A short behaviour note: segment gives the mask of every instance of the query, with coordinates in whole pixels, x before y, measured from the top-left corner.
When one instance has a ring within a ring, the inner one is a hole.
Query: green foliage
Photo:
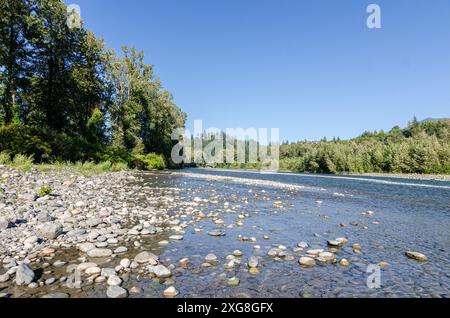
[[[330,141],[310,142],[306,141],[282,145],[280,151],[280,169],[301,172],[328,173],[349,173],[353,172],[360,173],[382,172],[389,173],[433,173],[446,174],[450,173],[450,121],[446,120],[420,122],[413,120],[408,127],[402,130],[396,126],[389,133],[381,132],[366,132],[359,137],[348,141]]]
[[[12,123],[14,124],[0,126],[0,150],[8,150],[12,155],[19,154],[33,155],[37,162],[48,160],[50,158],[52,153],[51,146],[45,139],[43,133],[36,128],[29,127],[19,123]]]
[[[97,163],[109,161],[114,169],[121,169],[133,161],[132,151],[138,145],[143,145],[142,153],[154,153],[169,156],[172,145],[170,135],[173,129],[184,125],[185,115],[173,102],[171,94],[163,89],[161,82],[154,75],[153,66],[144,63],[144,54],[133,49],[123,48],[123,55],[119,57],[105,47],[104,43],[83,27],[69,29],[66,23],[67,15],[65,2],[58,0],[0,0],[0,109],[0,151],[8,150],[12,156],[20,154],[32,155],[37,163],[76,161]]]
[[[0,164],[3,165],[7,165],[11,163],[11,157],[10,153],[6,151],[2,151],[1,153],[0,151]]]
[[[16,168],[25,171],[30,171],[33,165],[33,156],[28,156],[20,154],[16,154],[18,155],[15,155],[12,161],[11,165]]]
[[[43,186],[37,191],[37,195],[40,197],[44,197],[52,193],[53,189],[51,187],[47,186]]]
[[[95,175],[103,173],[112,172],[116,172],[125,171],[129,169],[128,165],[125,163],[112,163],[108,161],[96,163],[91,161],[81,162],[71,163],[73,162],[63,162],[59,161],[49,164],[41,164],[37,166],[37,169],[44,172],[56,170],[60,170],[71,171],[85,175]]]
[[[136,168],[146,170],[162,170],[166,168],[166,166],[164,158],[160,155],[158,155],[154,153],[150,153],[146,155],[135,155],[134,158],[133,163]]]

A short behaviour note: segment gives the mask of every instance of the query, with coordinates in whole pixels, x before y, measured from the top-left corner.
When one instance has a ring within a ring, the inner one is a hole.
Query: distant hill
[[[419,122],[422,123],[430,122],[445,121],[450,121],[450,118],[427,118]]]

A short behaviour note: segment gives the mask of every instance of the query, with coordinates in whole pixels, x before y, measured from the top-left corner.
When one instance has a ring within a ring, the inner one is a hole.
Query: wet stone
[[[127,290],[119,286],[115,285],[111,286],[109,286],[107,290],[107,294],[108,298],[125,298],[129,295],[128,294]]]
[[[412,251],[408,251],[405,253],[408,258],[413,259],[419,261],[427,261],[428,259],[424,254],[417,252]]]

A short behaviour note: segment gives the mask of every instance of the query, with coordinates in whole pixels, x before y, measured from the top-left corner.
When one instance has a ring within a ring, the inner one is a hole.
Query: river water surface
[[[264,174],[252,172],[192,169],[186,175],[161,177],[156,180],[149,176],[147,187],[155,184],[181,188],[180,196],[182,200],[191,200],[195,197],[218,200],[216,204],[205,204],[204,213],[218,213],[225,223],[222,227],[226,235],[222,237],[212,237],[205,233],[219,227],[208,219],[195,225],[204,232],[196,232],[188,227],[183,241],[171,243],[163,252],[163,256],[169,258],[189,257],[193,270],[185,270],[175,279],[177,288],[183,297],[223,297],[238,296],[261,297],[450,297],[450,183],[383,178],[334,177],[324,176],[285,174]],[[338,259],[346,258],[351,264],[347,267],[330,264],[308,268],[300,267],[298,260],[304,253],[293,250],[299,242],[307,242],[311,248],[321,248],[327,250],[327,240],[339,237],[349,238],[349,243],[335,254]],[[381,268],[381,288],[368,288],[367,283],[370,273],[366,272],[369,265],[387,261],[390,265]],[[237,249],[243,252],[241,267],[231,270],[224,270],[225,257]],[[269,249],[280,244],[287,247],[287,254],[294,256],[293,260],[274,259],[266,255]],[[215,253],[220,258],[220,265],[212,268],[198,269],[207,253]],[[260,274],[250,275],[244,262],[252,255],[260,257]],[[409,250],[421,252],[428,257],[428,262],[423,263],[407,258],[404,253]],[[303,189],[275,187],[265,183],[258,185],[258,180],[304,186]],[[227,229],[225,225],[236,223],[238,213],[249,213],[242,226]],[[234,276],[239,277],[241,284],[237,287],[229,287],[223,281]],[[236,180],[214,180],[214,175],[240,178]],[[355,242],[361,245],[361,254],[355,253],[352,246]],[[242,241],[239,236],[256,238],[257,242]],[[283,208],[274,208],[275,201],[282,201]],[[227,212],[226,203],[237,208]],[[374,211],[374,216],[363,215],[368,211]],[[240,179],[256,180],[249,183]],[[255,249],[253,245],[259,245],[261,249]],[[262,239],[267,235],[269,240]]]

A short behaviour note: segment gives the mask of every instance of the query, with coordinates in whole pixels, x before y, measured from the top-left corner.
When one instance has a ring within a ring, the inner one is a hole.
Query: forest
[[[349,140],[343,140],[335,139],[327,141],[326,139],[316,142],[304,141],[282,144],[280,150],[280,169],[299,172],[326,173],[408,173],[431,174],[450,174],[450,120],[446,119],[438,120],[427,120],[419,122],[415,117],[404,130],[397,126],[393,128],[388,132],[381,131],[375,132],[366,132],[356,138]]]
[[[52,162],[101,162],[120,163],[135,167],[161,168],[170,165],[170,154],[173,143],[171,133],[175,128],[184,127],[186,116],[175,104],[171,95],[154,74],[153,66],[144,63],[144,53],[133,48],[123,47],[119,54],[105,47],[104,41],[83,27],[69,28],[67,8],[61,0],[0,0],[0,125],[0,151],[13,157],[18,154],[34,158],[35,163]]]

